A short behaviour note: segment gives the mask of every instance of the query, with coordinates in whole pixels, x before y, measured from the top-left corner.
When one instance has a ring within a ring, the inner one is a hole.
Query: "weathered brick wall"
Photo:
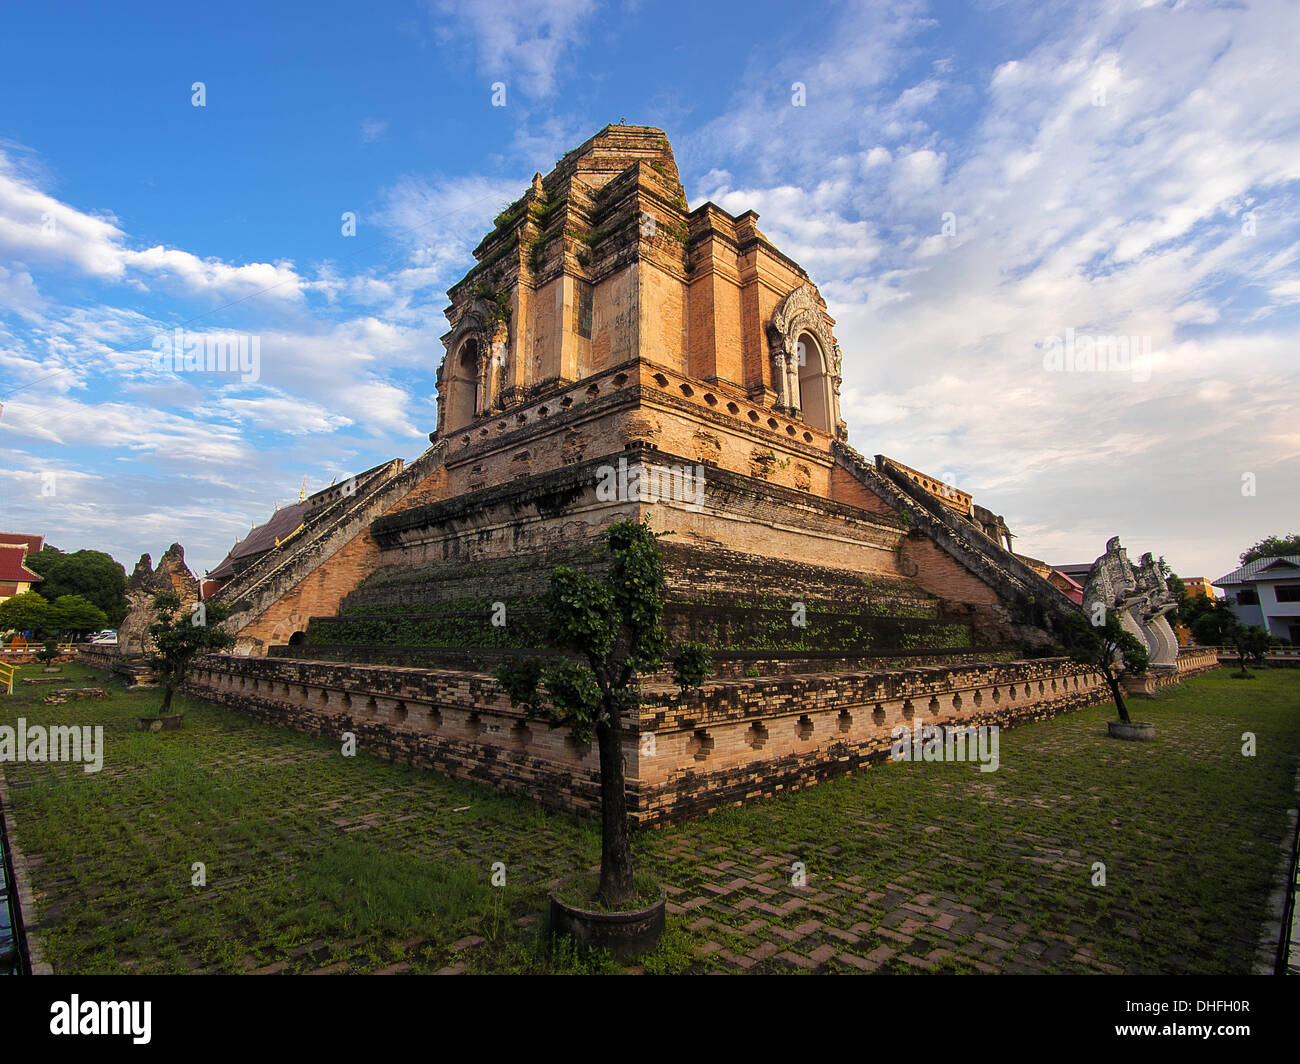
[[[151,683],[153,679],[152,672],[144,656],[139,653],[123,653],[119,647],[107,646],[95,646],[82,644],[78,646],[73,655],[74,659],[93,668],[116,675],[131,685],[142,683]]]
[[[373,543],[366,543],[370,521],[392,508],[435,473],[441,457],[433,447],[404,470],[399,459],[376,468],[365,481],[358,480],[354,492],[328,504],[298,534],[268,552],[252,566],[222,586],[213,598],[232,607],[224,627],[238,637],[237,648],[242,653],[263,653],[268,641],[284,640],[314,613],[333,613],[342,597],[368,569],[378,564],[379,557]]]
[[[653,756],[638,756],[638,813],[649,821],[694,815],[760,795],[807,786],[821,779],[887,758],[894,726],[912,727],[918,717],[924,725],[964,726],[1021,724],[1105,699],[1109,694],[1098,676],[1062,659],[915,668],[874,674],[782,678],[710,685],[697,695],[648,697],[642,709],[641,729],[656,734]]]
[[[446,495],[455,495],[561,467],[588,458],[621,452],[629,443],[642,442],[708,466],[725,469],[826,498],[831,498],[831,436],[749,400],[743,391],[723,383],[714,386],[685,376],[665,362],[625,362],[562,387],[558,382],[491,418],[443,435],[447,474]]]
[[[854,654],[836,652],[759,650],[713,653],[710,677],[717,680],[730,679],[746,680],[762,677],[810,674],[838,674],[871,670],[893,670],[933,664],[960,665],[1012,659],[1014,655],[1008,650],[948,649],[941,648],[912,652],[894,649],[861,652]],[[654,679],[661,683],[669,683],[671,675],[666,671]]]
[[[1065,594],[1008,551],[953,513],[950,507],[912,481],[905,473],[886,462],[879,470],[847,445],[836,441],[832,448],[838,465],[910,523],[909,536],[928,541],[957,564],[949,577],[962,570],[995,593],[997,604],[987,602],[975,584],[957,582],[952,600],[963,602],[979,615],[991,637],[1001,630],[1013,635],[1006,622],[1014,626],[1014,635],[1021,641],[1046,645],[1065,636],[1069,617],[1081,611]],[[911,571],[912,563],[900,565],[906,574]],[[975,595],[971,598],[958,598],[963,591]]]
[[[440,464],[433,472],[417,485],[411,492],[400,499],[388,512],[393,512],[431,503],[447,498],[450,494],[447,469]]]
[[[895,548],[904,531],[900,523],[784,487],[720,469],[705,473],[705,500],[700,512],[692,512],[683,501],[607,502],[596,498],[599,468],[643,462],[672,467],[690,462],[688,458],[637,445],[616,453],[427,506],[392,513],[376,522],[373,530],[382,549],[393,553],[390,564],[413,565],[449,558],[476,559],[558,547],[598,538],[610,521],[623,517],[649,516],[656,531],[674,530],[681,542],[724,548],[753,556],[758,566],[767,558],[791,559],[810,565],[825,565],[832,558],[834,568],[897,578]]]
[[[685,335],[689,290],[684,287],[678,268],[670,271],[659,268],[654,260],[638,263],[636,271],[638,285],[637,308],[634,318],[638,333],[637,355],[654,362],[663,362],[680,372],[687,368]]]
[[[704,380],[715,376],[744,387],[749,393],[772,392],[771,357],[765,327],[779,301],[808,280],[806,272],[767,241],[755,224],[758,216],[749,211],[735,218],[709,202],[693,210],[689,219],[689,259],[692,267],[687,301],[690,374]]]
[[[679,543],[663,547],[667,581],[664,622],[670,643],[701,640],[718,650],[805,648],[846,654],[971,647],[974,643],[968,619],[939,616],[939,602],[904,579],[856,574],[848,571]],[[316,647],[330,660],[415,662],[406,651],[419,647],[459,653],[445,659],[457,668],[485,648],[546,648],[544,603],[553,570],[558,564],[601,575],[610,563],[602,541],[591,541],[585,548],[573,546],[383,569],[343,600],[337,617],[313,617],[307,630],[307,643],[292,656],[311,658]],[[429,664],[446,654],[422,655]]]
[[[785,789],[794,789],[888,757],[891,728],[920,718],[927,724],[1010,724],[1039,719],[1107,697],[1104,685],[1093,675],[1059,658],[1024,662],[989,662],[832,676],[797,676],[711,683],[701,691],[680,697],[665,687],[644,687],[640,720],[625,733],[630,808],[636,822],[647,825],[685,817]],[[565,809],[592,811],[598,806],[598,755],[593,747],[576,745],[564,729],[553,730],[514,711],[492,677],[469,672],[215,655],[201,659],[185,692],[271,723],[339,741],[352,731],[361,753],[439,770],[456,777],[486,783]]]
[[[831,470],[831,497],[835,500],[870,512],[893,515],[896,511],[874,493],[869,491],[856,477],[838,465]]]

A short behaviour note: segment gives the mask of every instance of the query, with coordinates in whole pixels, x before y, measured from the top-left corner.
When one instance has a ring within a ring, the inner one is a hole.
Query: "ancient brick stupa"
[[[716,681],[697,696],[677,700],[648,677],[639,732],[656,732],[655,756],[647,759],[628,732],[634,814],[645,821],[734,801],[879,757],[898,721],[972,720],[1047,712],[1096,697],[1096,684],[1062,661],[1013,662],[1028,645],[1047,645],[1075,605],[1045,578],[1047,567],[1011,552],[1007,525],[964,493],[879,454],[870,462],[850,447],[838,400],[843,356],[826,303],[808,274],[764,237],[753,211],[735,217],[710,202],[689,210],[668,140],[658,128],[607,126],[537,178],[475,249],[476,265],[451,289],[431,448],[409,465],[394,460],[315,497],[295,532],[243,566],[215,594],[231,604],[239,649],[195,681],[209,696],[307,730],[368,729],[371,749],[584,808],[594,800],[595,755],[512,711],[490,674],[501,656],[541,645],[537,603],[555,564],[598,566],[605,527],[623,517],[646,517],[661,531],[670,582],[666,620],[672,638],[702,638],[713,647]]]

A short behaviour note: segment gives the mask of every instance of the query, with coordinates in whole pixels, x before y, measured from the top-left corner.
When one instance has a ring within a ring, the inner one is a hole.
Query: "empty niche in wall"
[[[688,745],[688,751],[695,761],[705,761],[710,755],[714,747],[714,740],[706,729],[697,729],[693,734]]]

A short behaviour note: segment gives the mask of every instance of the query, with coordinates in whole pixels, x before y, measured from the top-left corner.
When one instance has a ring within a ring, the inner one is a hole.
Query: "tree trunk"
[[[597,723],[595,731],[599,749],[601,773],[602,835],[602,853],[599,892],[600,899],[609,907],[623,906],[633,895],[631,858],[625,786],[625,777],[621,735],[621,714],[607,702],[609,723]]]
[[[1113,697],[1121,721],[1125,723],[1132,723],[1122,694],[1119,679],[1108,670],[1105,675]]]
[[[160,715],[164,715],[169,712],[173,696],[174,690],[173,686],[167,685],[164,690],[164,696],[162,705],[159,711]]]

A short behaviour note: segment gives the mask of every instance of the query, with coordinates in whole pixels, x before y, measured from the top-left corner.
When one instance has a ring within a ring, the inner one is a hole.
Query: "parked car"
[[[118,641],[118,636],[116,630],[104,630],[94,634],[90,640],[91,644],[106,645],[117,645]]]

